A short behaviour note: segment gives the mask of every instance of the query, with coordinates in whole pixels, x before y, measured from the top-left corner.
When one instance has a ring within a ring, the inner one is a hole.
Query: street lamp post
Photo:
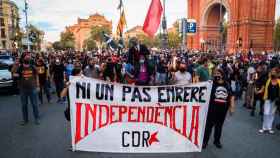
[[[28,52],[30,52],[30,46],[29,37],[29,33],[28,18],[28,5],[27,0],[25,0],[25,9],[24,9],[26,24],[26,35],[27,41],[26,39],[27,42]]]
[[[220,53],[222,53],[222,49],[223,45],[222,47],[223,43],[223,32],[222,34],[223,30],[223,23],[222,10],[223,0],[220,0],[220,18],[219,16],[220,20],[220,23],[219,21],[220,25]]]
[[[163,12],[162,25],[163,34],[162,35],[162,45],[164,49],[166,49],[168,44],[168,39],[167,41],[168,37],[167,32],[167,27],[166,12],[166,0],[163,0],[163,10],[164,8]]]

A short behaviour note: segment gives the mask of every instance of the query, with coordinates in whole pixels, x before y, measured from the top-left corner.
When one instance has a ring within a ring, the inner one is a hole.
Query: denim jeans
[[[276,103],[269,100],[266,100],[264,104],[264,113],[263,124],[262,129],[267,130],[271,130],[272,128],[273,123],[275,116],[275,115],[277,108],[275,104]]]
[[[47,98],[48,102],[51,100],[50,89],[50,85],[48,84],[51,84],[47,81],[42,85],[40,85],[39,98],[40,101],[43,105],[43,91],[45,93]]]
[[[158,73],[157,71],[156,76],[156,84],[161,85],[165,85],[167,80],[167,74],[165,73]]]
[[[29,118],[28,120],[28,98],[29,98],[33,109],[33,113],[35,120],[39,119],[38,101],[38,98],[36,89],[32,89],[34,90],[26,91],[21,91],[20,94],[22,106],[23,121],[28,122]]]

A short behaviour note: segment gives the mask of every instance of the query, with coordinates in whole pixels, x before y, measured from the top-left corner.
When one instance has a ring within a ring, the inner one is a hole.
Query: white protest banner
[[[156,153],[189,152],[199,152],[201,151],[204,132],[212,84],[211,82],[206,82],[194,84],[164,86],[156,87],[135,86],[112,83],[102,81],[83,77],[75,77],[71,79],[71,84],[69,88],[70,100],[71,122],[72,144],[73,150],[84,151],[126,153]]]

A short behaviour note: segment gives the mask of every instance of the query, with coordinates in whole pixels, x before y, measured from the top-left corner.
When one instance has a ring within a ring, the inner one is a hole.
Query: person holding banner
[[[64,113],[66,120],[70,121],[70,102],[68,89],[70,85],[70,82],[67,82],[65,86],[60,95],[62,97],[67,97],[67,106],[64,112]],[[82,69],[79,67],[75,67],[72,72],[72,76],[82,76]]]
[[[220,69],[216,68],[213,73],[213,85],[211,94],[209,107],[204,136],[203,145],[203,150],[207,147],[209,139],[211,135],[212,130],[213,126],[215,128],[214,137],[214,145],[218,148],[222,148],[222,145],[220,140],[222,135],[222,130],[225,119],[228,111],[229,111],[231,115],[234,111],[234,96],[232,92],[230,84],[224,79],[225,75],[222,69]]]

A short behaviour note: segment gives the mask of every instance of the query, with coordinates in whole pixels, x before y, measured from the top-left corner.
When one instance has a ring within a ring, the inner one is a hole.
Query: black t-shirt
[[[27,92],[31,91],[35,89],[37,84],[36,77],[37,73],[36,68],[30,65],[29,67],[20,66],[17,71],[17,72],[19,75],[19,89],[22,91]]]
[[[261,90],[262,87],[265,86],[267,79],[267,74],[259,74],[259,76],[255,82],[255,86],[257,91]],[[258,97],[262,97],[263,95],[263,93],[257,95]]]
[[[210,103],[210,107],[208,108],[215,108],[224,107],[228,107],[230,102],[230,97],[231,97],[233,93],[232,92],[231,86],[227,83],[226,82],[222,84],[217,83],[213,83],[213,86],[211,94]]]
[[[57,81],[64,81],[64,74],[65,68],[63,64],[57,65],[55,64],[53,67],[53,72],[52,70],[54,80]]]
[[[276,99],[280,96],[279,92],[280,94],[279,90],[280,92],[279,87],[279,85],[278,84],[274,85],[272,85],[271,82],[268,88],[268,99],[272,101],[276,101],[274,100]]]
[[[157,67],[157,72],[160,73],[166,73],[167,71],[167,67],[165,63],[161,62],[160,61]]]

